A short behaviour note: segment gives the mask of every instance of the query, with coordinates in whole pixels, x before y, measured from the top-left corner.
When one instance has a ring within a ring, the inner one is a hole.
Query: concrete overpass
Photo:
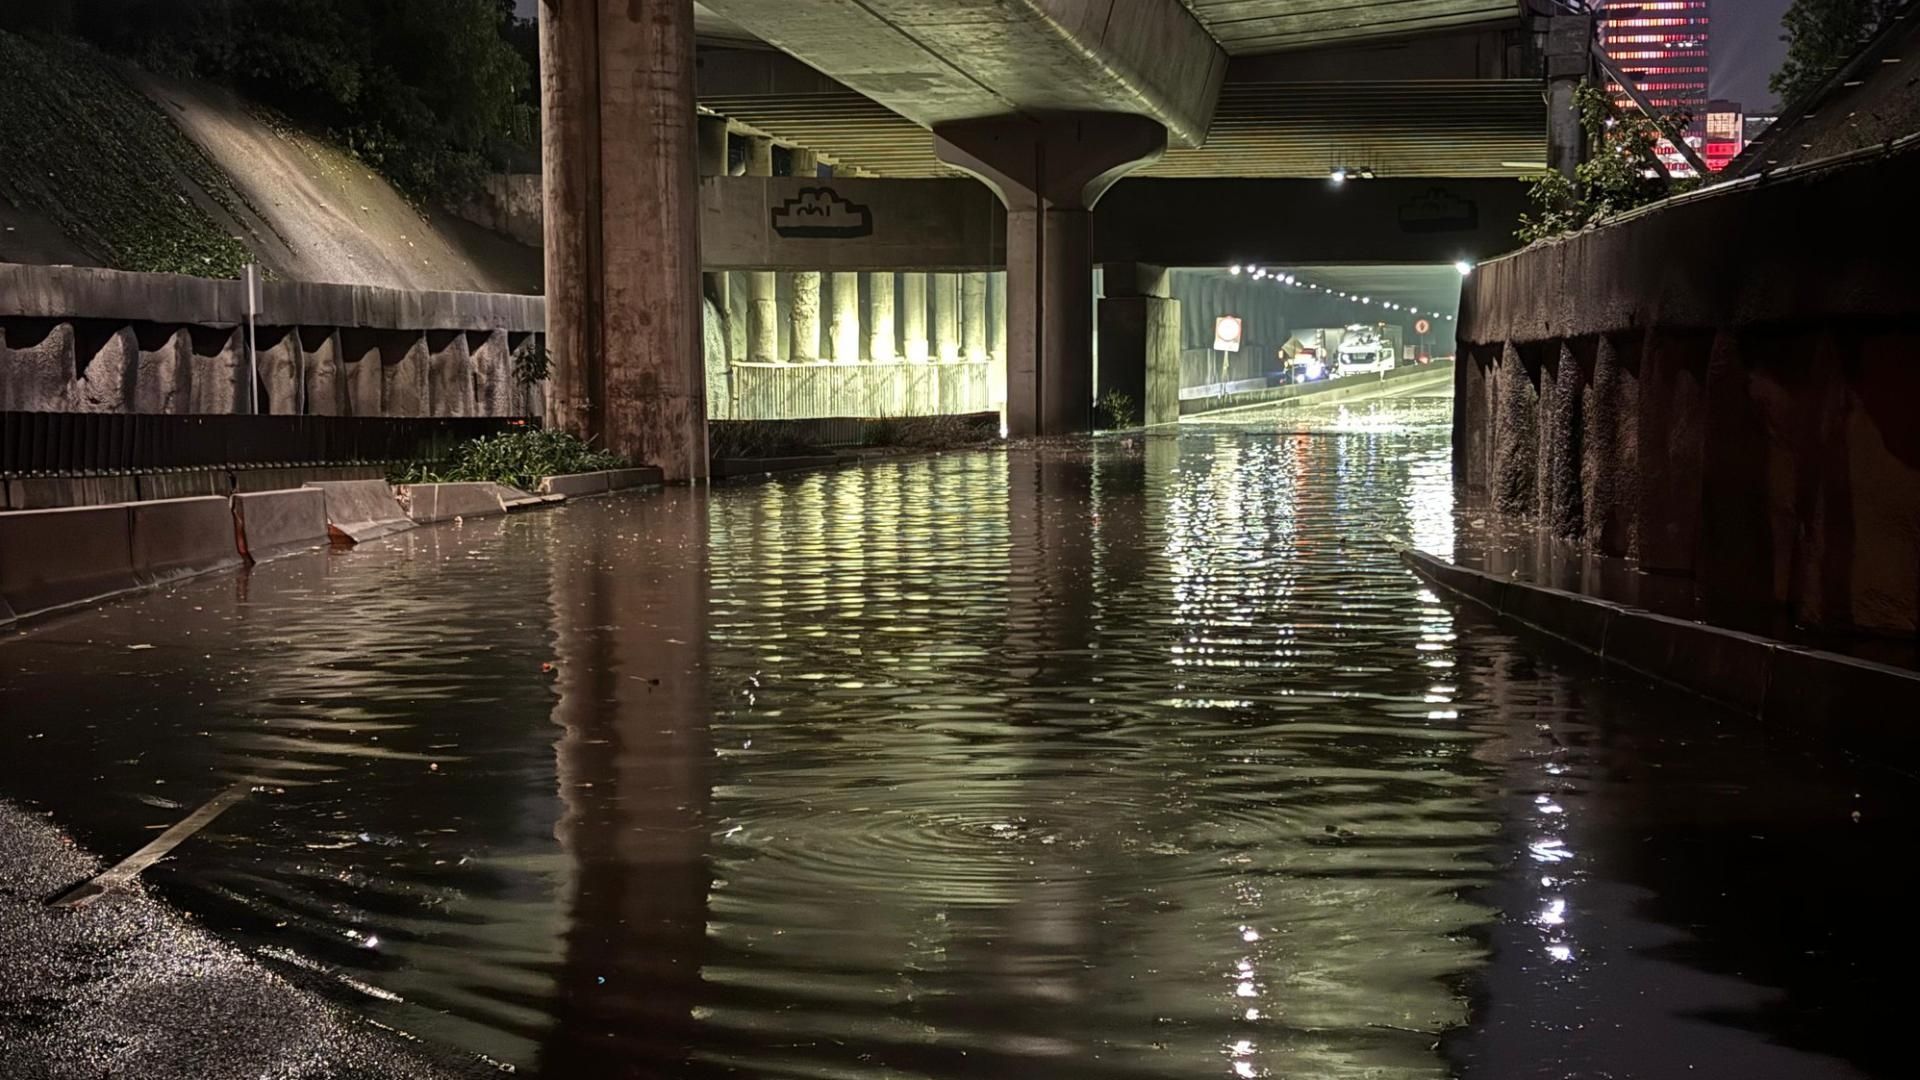
[[[797,149],[804,176],[828,161],[836,173],[905,180],[971,175],[995,195],[984,228],[1004,238],[983,256],[1007,266],[1008,427],[1018,435],[1086,430],[1092,395],[1092,267],[1097,255],[1163,265],[1225,250],[1218,228],[1193,228],[1201,201],[1130,182],[1122,211],[1093,215],[1103,196],[1128,174],[1216,182],[1210,209],[1237,213],[1250,249],[1270,240],[1275,216],[1314,221],[1299,211],[1334,171],[1405,186],[1430,178],[1511,182],[1547,161],[1542,32],[1517,0],[922,0],[541,0],[550,335],[559,364],[551,416],[686,477],[699,472],[699,237],[702,208],[756,197],[698,183],[694,109]],[[1335,262],[1339,254],[1322,250],[1246,257]],[[1375,247],[1413,252],[1419,240],[1375,235]],[[705,173],[728,173],[723,140],[717,164],[710,138]],[[768,175],[770,150],[757,148],[746,171]],[[1231,180],[1297,181],[1262,192]],[[1513,186],[1485,202],[1512,206]]]

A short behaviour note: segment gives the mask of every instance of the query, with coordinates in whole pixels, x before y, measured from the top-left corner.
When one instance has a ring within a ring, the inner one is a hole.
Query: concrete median
[[[125,504],[0,512],[0,609],[10,609],[13,617],[27,617],[111,596],[138,587],[130,543],[129,509]]]
[[[235,494],[232,500],[232,510],[241,552],[248,560],[255,563],[279,556],[324,545],[328,540],[325,496],[319,489],[303,488]]]
[[[358,543],[414,528],[416,524],[402,510],[392,490],[384,480],[351,480],[308,483],[305,487],[317,490],[324,495],[326,519],[330,534],[334,537]]]
[[[397,495],[411,520],[417,524],[427,524],[452,520],[506,514],[508,503],[529,498],[527,494],[516,489],[497,484],[482,482],[453,482],[401,486]]]
[[[135,577],[141,584],[152,584],[241,565],[243,561],[236,537],[234,513],[228,497],[205,496],[134,503],[128,505],[132,564]]]

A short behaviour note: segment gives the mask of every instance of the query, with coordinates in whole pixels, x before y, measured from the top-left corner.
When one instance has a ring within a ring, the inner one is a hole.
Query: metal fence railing
[[[528,419],[501,417],[342,417],[259,415],[141,415],[98,413],[0,412],[0,476],[90,475],[172,469],[382,463],[440,459],[460,441],[536,423]]]

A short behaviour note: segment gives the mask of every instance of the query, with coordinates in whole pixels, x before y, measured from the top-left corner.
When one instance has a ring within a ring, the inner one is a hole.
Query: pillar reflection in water
[[[567,858],[565,950],[551,1031],[543,1051],[543,1075],[593,1077],[681,1076],[691,1051],[707,925],[711,739],[705,624],[707,593],[705,496],[671,489],[651,504],[627,503],[630,521],[570,534],[571,546],[552,553],[550,594],[555,656],[556,773],[564,811],[555,833]]]

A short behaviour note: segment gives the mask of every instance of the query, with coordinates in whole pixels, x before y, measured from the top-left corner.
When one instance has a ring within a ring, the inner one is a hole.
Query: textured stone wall
[[[254,386],[249,384],[244,287],[239,282],[61,267],[0,264],[0,411],[80,411],[162,414],[245,413],[257,399],[261,413],[352,416],[536,416],[541,394],[515,380],[514,356],[544,337],[544,305],[539,297],[392,290],[304,283],[265,283],[255,321]]]
[[[1887,226],[1920,188],[1920,154],[1909,150],[1842,167],[1809,167],[1690,195],[1611,226],[1483,264],[1465,284],[1456,375],[1455,472],[1470,497],[1653,571],[1692,575],[1706,601],[1724,610],[1784,611],[1809,626],[1913,634],[1920,622],[1920,272],[1904,234]]]

